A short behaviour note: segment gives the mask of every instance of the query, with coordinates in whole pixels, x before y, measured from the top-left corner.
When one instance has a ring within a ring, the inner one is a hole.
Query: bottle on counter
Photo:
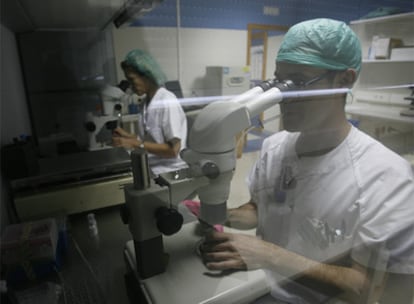
[[[97,249],[99,246],[99,232],[97,222],[94,213],[89,213],[87,216],[88,221],[88,225],[89,235],[90,238],[94,244]]]

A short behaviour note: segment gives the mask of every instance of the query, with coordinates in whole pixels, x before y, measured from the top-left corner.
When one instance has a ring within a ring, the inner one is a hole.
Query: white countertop
[[[211,304],[216,303],[237,304],[248,303],[269,292],[269,288],[266,282],[266,276],[263,270],[243,271],[238,271],[223,275],[209,270],[205,267],[200,258],[196,253],[196,246],[201,238],[196,232],[198,222],[192,222],[184,225],[182,229],[176,234],[172,236],[164,237],[164,244],[165,250],[169,255],[169,262],[166,272],[144,280],[140,280],[140,284],[149,303],[156,304],[170,303],[175,304],[189,303],[196,304]],[[133,241],[131,240],[126,245],[124,253],[127,261],[133,269],[136,269],[135,263],[135,254]]]

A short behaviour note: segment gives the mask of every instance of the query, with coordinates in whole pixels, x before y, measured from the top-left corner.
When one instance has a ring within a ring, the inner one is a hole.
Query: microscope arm
[[[251,124],[251,118],[259,114],[273,105],[275,105],[282,100],[282,94],[280,89],[275,87],[273,81],[268,81],[228,101],[217,101],[209,104],[198,115],[190,131],[188,141],[188,149],[184,150],[181,155],[184,160],[188,163],[191,170],[205,166],[204,164],[210,164],[210,167],[214,167],[215,171],[209,178],[209,184],[198,189],[197,190],[201,203],[201,207],[200,218],[204,221],[211,224],[223,223],[226,219],[226,204],[229,194],[231,181],[236,163],[236,156],[235,152],[236,142],[235,138],[238,133],[248,128]]]

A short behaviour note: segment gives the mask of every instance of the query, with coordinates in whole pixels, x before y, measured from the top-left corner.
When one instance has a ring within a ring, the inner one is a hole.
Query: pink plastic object
[[[196,216],[198,217],[200,213],[200,202],[191,200],[186,200],[182,202],[190,211],[192,213]],[[214,225],[215,230],[219,232],[223,232],[223,226],[219,224],[215,224],[217,225]]]

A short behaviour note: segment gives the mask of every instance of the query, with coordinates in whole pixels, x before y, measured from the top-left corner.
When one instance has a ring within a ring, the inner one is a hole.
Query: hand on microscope
[[[119,127],[118,127],[114,129],[112,137],[112,145],[115,147],[123,147],[128,149],[132,149],[138,147],[141,143],[142,142],[138,136],[134,134],[129,133],[123,129]]]
[[[212,229],[205,233],[205,240],[200,247],[200,252],[204,262],[209,269],[214,270],[241,269],[240,270],[261,268],[265,265],[267,259],[266,254],[270,251],[267,247],[271,244],[265,242],[254,236],[236,233],[222,233]],[[225,225],[233,228],[245,230],[255,228],[257,224],[257,206],[250,201],[237,208],[228,209],[228,217]]]

